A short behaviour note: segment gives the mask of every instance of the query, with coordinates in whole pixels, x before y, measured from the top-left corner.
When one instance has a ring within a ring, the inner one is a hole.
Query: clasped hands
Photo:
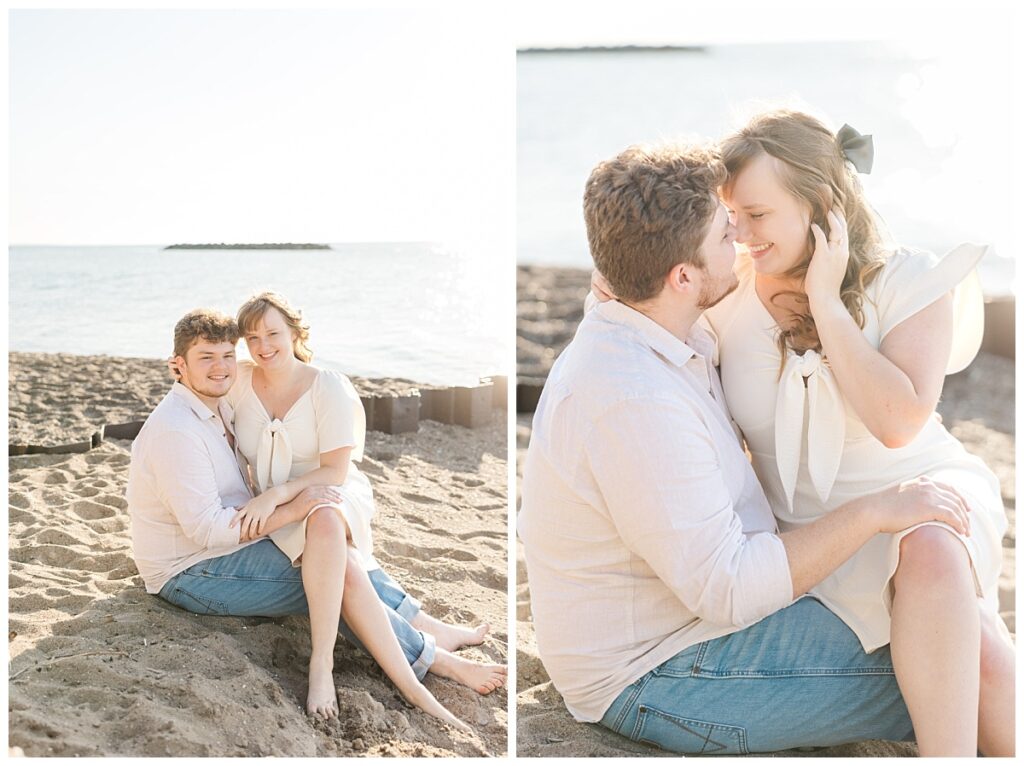
[[[275,529],[290,523],[305,519],[313,509],[321,505],[330,504],[339,505],[344,500],[335,487],[324,485],[315,485],[305,488],[290,501],[282,503],[274,488],[269,489],[236,510],[236,515],[229,525],[229,529],[241,525],[239,542],[245,542],[256,539],[266,533],[270,518],[276,513],[284,515],[286,519],[283,524],[275,525]]]

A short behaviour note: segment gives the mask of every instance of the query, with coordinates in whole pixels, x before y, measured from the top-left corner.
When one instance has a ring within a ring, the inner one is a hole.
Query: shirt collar
[[[175,382],[172,387],[172,392],[184,400],[201,421],[205,421],[217,416],[193,391],[179,382]],[[233,412],[225,399],[221,398],[218,402],[221,418],[226,425],[233,421]]]
[[[687,338],[686,344],[649,317],[618,301],[611,300],[599,304],[595,309],[601,317],[608,321],[628,327],[636,331],[647,345],[673,365],[681,367],[696,355],[711,359],[709,351],[713,352],[714,341],[704,330],[695,324]]]

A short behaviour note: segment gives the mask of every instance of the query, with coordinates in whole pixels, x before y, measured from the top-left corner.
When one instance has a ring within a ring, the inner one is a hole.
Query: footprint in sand
[[[51,528],[44,528],[30,538],[37,544],[48,544],[62,546],[71,546],[81,542],[71,535],[59,529]]]
[[[44,483],[48,485],[65,484],[70,482],[74,477],[68,472],[60,470],[52,470],[45,476]]]
[[[73,563],[77,554],[66,547],[46,544],[42,545],[26,544],[10,550],[9,557],[12,562],[27,563],[25,564],[37,563],[52,567],[65,568]]]
[[[470,579],[483,587],[500,591],[504,593],[507,589],[507,578],[506,574],[490,567],[485,566],[480,570],[474,570],[469,573]]]
[[[63,507],[65,504],[65,493],[55,490],[45,489],[40,492],[43,502],[52,507]]]
[[[137,573],[134,562],[129,556],[120,552],[107,553],[94,556],[86,556],[76,562],[75,566],[96,573],[113,573],[122,570],[133,569],[133,574]]]
[[[109,518],[117,514],[116,509],[90,500],[79,500],[71,504],[71,511],[76,514],[79,518],[86,520],[96,520]]]
[[[95,498],[96,502],[122,510],[127,510],[127,503],[124,497],[119,495],[104,494]]]
[[[479,531],[472,531],[458,534],[457,537],[462,540],[465,541],[479,537],[489,538],[497,540],[506,540],[506,535],[500,532],[487,530],[481,530]]]
[[[424,519],[418,515],[405,513],[401,516],[411,525],[419,528],[425,531],[429,531],[434,528]]]
[[[471,552],[457,549],[431,548],[403,543],[393,543],[386,546],[390,554],[405,556],[424,561],[442,558],[452,559],[458,561],[477,561],[478,557]]]
[[[415,493],[401,492],[400,494],[403,498],[412,502],[427,504],[441,504],[442,500],[432,497]]]
[[[122,565],[107,573],[106,578],[108,580],[123,580],[133,577],[138,574],[138,570],[134,562],[129,562],[129,563]]]
[[[476,505],[472,506],[477,510],[484,511],[488,511],[502,509],[506,508],[506,503],[483,503],[485,504]]]

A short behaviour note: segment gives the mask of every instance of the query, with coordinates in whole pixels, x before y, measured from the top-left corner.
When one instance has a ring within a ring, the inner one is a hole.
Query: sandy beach
[[[1015,635],[1015,491],[1014,360],[982,351],[966,371],[947,378],[939,410],[948,429],[963,442],[968,451],[983,458],[999,478],[1010,527],[1003,541],[1003,564],[999,594],[1001,616]],[[517,751],[520,756],[672,756],[657,748],[635,743],[593,724],[574,722],[549,679],[538,656],[530,611],[530,593],[521,543],[517,549]],[[558,353],[568,344],[582,315],[583,301],[590,287],[588,270],[539,267],[518,267],[517,363],[520,380],[542,381]],[[869,757],[918,755],[914,744],[876,741],[781,753],[788,756]],[[530,436],[532,414],[524,413],[517,415],[517,464],[519,480]]]
[[[474,734],[458,733],[405,703],[371,658],[341,639],[335,653],[335,677],[341,713],[330,723],[306,717],[304,709],[310,643],[306,618],[223,618],[192,615],[146,593],[132,558],[129,522],[124,496],[131,442],[111,439],[83,454],[33,455],[9,458],[10,573],[9,578],[9,747],[28,756],[499,756],[507,752],[507,692],[503,689],[484,697],[451,681],[428,674],[426,684],[440,701],[474,728]],[[463,624],[492,623],[484,645],[461,650],[464,656],[481,661],[507,661],[506,592],[506,412],[495,410],[491,424],[474,430],[421,420],[418,432],[396,435],[368,432],[362,469],[373,483],[378,511],[373,523],[377,559],[434,617]],[[163,361],[47,354],[10,353],[10,444],[52,445],[88,440],[100,425],[144,419],[171,386]],[[408,382],[352,380],[362,394],[392,390]]]

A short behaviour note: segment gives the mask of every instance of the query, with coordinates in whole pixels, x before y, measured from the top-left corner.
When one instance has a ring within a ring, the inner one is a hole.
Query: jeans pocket
[[[745,727],[708,722],[676,716],[641,703],[636,726],[632,739],[654,745],[670,751],[690,755],[745,755],[749,753]]]
[[[176,586],[172,590],[167,600],[173,604],[187,611],[202,615],[222,615],[227,614],[227,607],[224,602],[195,594]]]

